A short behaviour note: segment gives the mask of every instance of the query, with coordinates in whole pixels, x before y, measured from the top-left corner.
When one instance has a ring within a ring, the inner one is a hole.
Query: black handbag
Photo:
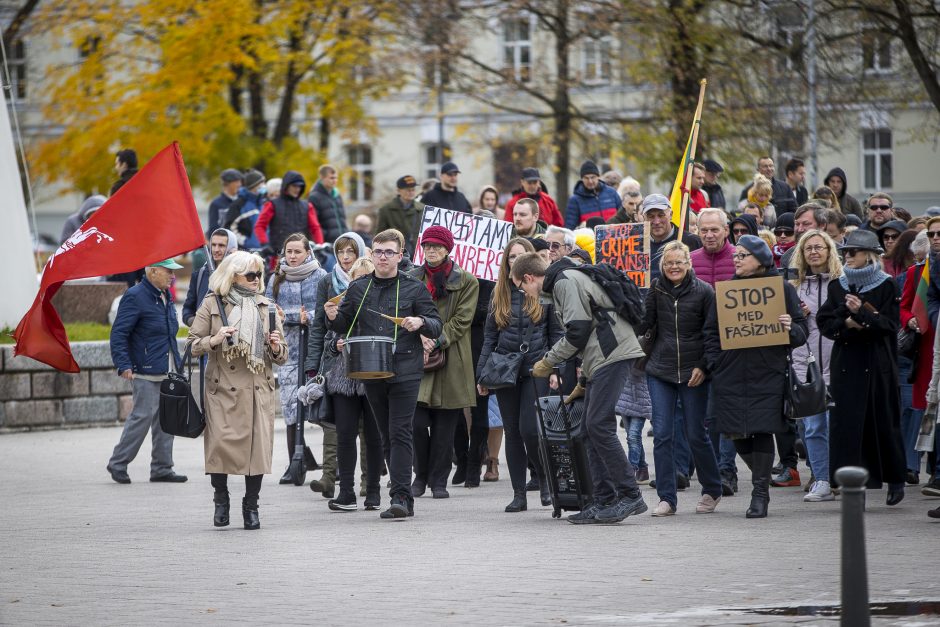
[[[529,343],[535,324],[529,324],[526,330],[518,351],[507,353],[501,353],[494,349],[488,357],[478,382],[483,387],[494,390],[512,387],[517,385],[522,363],[529,348]]]
[[[920,333],[905,327],[898,330],[897,338],[897,346],[899,355],[913,361],[917,361],[920,344]]]
[[[813,416],[824,413],[829,405],[829,394],[820,366],[812,352],[809,353],[806,381],[802,382],[793,367],[792,352],[788,352],[787,385],[784,397],[784,413],[788,418],[797,419]]]
[[[193,396],[190,383],[192,375],[191,350],[191,343],[186,349],[182,359],[182,363],[178,364],[176,372],[169,372],[166,379],[160,383],[159,418],[162,430],[169,435],[191,438],[196,438],[200,436],[205,428],[206,423],[203,411]],[[204,386],[204,369],[200,368],[200,388]]]

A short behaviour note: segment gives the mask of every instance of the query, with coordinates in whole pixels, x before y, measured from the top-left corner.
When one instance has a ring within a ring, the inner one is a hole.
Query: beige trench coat
[[[222,326],[216,298],[209,292],[197,312],[189,333],[193,356],[208,355],[205,408],[206,426],[204,434],[205,472],[244,475],[271,474],[276,395],[272,364],[282,365],[288,359],[287,345],[282,343],[280,353],[275,356],[268,345],[265,351],[265,368],[263,373],[255,374],[249,370],[243,358],[237,358],[228,363],[222,352],[222,346],[210,348],[210,339]],[[258,294],[255,299],[266,333],[269,326],[268,299]],[[277,327],[283,336],[283,328],[278,318]],[[226,312],[231,311],[231,305],[226,304]]]

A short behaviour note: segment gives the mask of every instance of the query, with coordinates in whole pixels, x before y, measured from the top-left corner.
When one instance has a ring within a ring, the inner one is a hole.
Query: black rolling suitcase
[[[582,511],[592,500],[592,483],[581,429],[584,406],[583,398],[576,399],[569,407],[563,403],[563,395],[539,397],[536,404],[540,456],[547,477],[550,483],[553,508],[552,518],[560,518],[563,511]]]

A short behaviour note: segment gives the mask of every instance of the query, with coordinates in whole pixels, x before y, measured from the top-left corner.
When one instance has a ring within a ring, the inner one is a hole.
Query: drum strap
[[[372,279],[370,279],[356,312],[353,320],[347,332],[346,339],[350,338],[352,330],[355,325],[372,283]],[[397,319],[399,312],[400,280],[400,276],[396,282],[396,293],[395,316]],[[393,347],[393,353],[397,342],[398,324],[394,324]]]

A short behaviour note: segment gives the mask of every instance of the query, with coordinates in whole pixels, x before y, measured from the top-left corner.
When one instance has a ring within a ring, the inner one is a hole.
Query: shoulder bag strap
[[[525,331],[522,341],[519,348],[519,352],[524,354],[528,352],[529,348],[529,344],[534,328],[535,324],[530,324]],[[520,321],[523,319],[520,317]]]

